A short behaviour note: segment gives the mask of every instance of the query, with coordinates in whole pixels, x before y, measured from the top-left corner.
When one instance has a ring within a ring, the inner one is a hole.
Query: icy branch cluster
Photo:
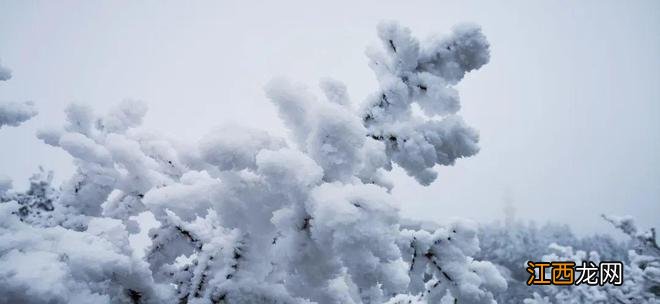
[[[425,186],[436,178],[435,165],[451,165],[459,158],[477,153],[478,132],[466,126],[457,113],[461,106],[454,86],[468,72],[484,65],[489,59],[487,41],[477,26],[459,26],[448,36],[419,43],[407,29],[395,23],[383,23],[377,29],[384,50],[371,49],[367,54],[380,86],[359,112],[353,110],[344,84],[327,78],[319,84],[326,97],[318,98],[304,87],[279,78],[268,84],[266,91],[291,133],[291,141],[269,135],[266,131],[226,125],[209,133],[197,144],[183,144],[139,128],[147,109],[143,103],[128,100],[102,116],[85,105],[73,104],[66,109],[67,120],[63,127],[40,131],[38,137],[45,143],[62,149],[73,157],[77,170],[58,191],[51,192],[48,177],[34,177],[31,193],[22,196],[9,191],[0,207],[0,302],[41,303],[454,303],[493,303],[493,293],[505,290],[506,282],[492,264],[472,258],[479,250],[476,225],[462,220],[434,229],[400,224],[402,220],[388,190],[392,187],[383,174],[397,164]],[[128,237],[141,229],[134,217],[145,212],[151,213],[159,224],[148,232],[151,242],[143,258],[129,246]]]
[[[432,168],[436,165],[453,165],[457,158],[472,156],[478,152],[478,133],[464,123],[460,116],[456,115],[460,108],[459,94],[454,87],[464,76],[468,72],[479,68],[489,61],[489,45],[479,28],[473,25],[463,25],[455,27],[450,35],[445,37],[434,37],[426,43],[420,44],[411,34],[409,29],[399,26],[395,23],[381,23],[378,28],[378,34],[383,48],[370,48],[367,53],[370,60],[370,65],[377,77],[380,86],[378,90],[369,97],[362,111],[362,120],[370,137],[385,144],[386,148],[386,160],[384,167],[389,170],[393,161],[424,186],[436,180],[437,174]],[[422,110],[421,114],[415,115],[413,105]]]

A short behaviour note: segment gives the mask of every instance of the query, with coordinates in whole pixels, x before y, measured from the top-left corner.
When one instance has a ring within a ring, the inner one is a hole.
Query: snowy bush
[[[447,166],[478,152],[478,134],[457,115],[461,105],[455,86],[467,73],[489,62],[488,43],[478,27],[471,25],[456,26],[448,36],[421,43],[406,28],[391,21],[377,26],[382,47],[369,49],[367,57],[380,85],[358,112],[352,111],[344,83],[327,79],[319,85],[326,97],[320,99],[303,86],[281,79],[271,81],[265,89],[291,134],[291,140],[274,137],[263,131],[228,125],[209,133],[196,145],[183,144],[139,128],[148,108],[138,101],[127,101],[101,116],[87,106],[73,103],[66,110],[67,119],[62,128],[40,130],[38,137],[47,144],[63,149],[73,157],[77,172],[62,185],[60,192],[51,188],[49,176],[36,175],[28,192],[21,194],[7,189],[9,184],[4,182],[0,218],[0,303],[493,303],[494,293],[503,291],[507,284],[493,264],[472,258],[479,250],[476,225],[463,220],[433,229],[422,229],[420,225],[404,224],[388,191],[392,186],[385,174],[396,164],[425,186],[436,179],[435,165]],[[146,212],[152,214],[158,226],[148,231],[151,242],[144,257],[129,245],[129,236],[140,232],[135,217]],[[14,109],[2,123],[13,125],[35,112]]]

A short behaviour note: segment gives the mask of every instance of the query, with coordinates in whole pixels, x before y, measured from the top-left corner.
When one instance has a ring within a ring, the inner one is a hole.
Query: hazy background
[[[459,161],[455,167],[441,168],[438,180],[429,187],[421,187],[399,170],[394,173],[396,187],[393,193],[401,201],[405,215],[426,219],[441,220],[456,216],[488,221],[502,218],[503,201],[509,196],[520,218],[570,223],[579,234],[613,230],[597,216],[601,213],[634,215],[643,226],[660,226],[660,1],[401,1],[294,1],[235,2],[113,1],[0,1],[0,61],[14,71],[14,79],[0,84],[0,101],[35,101],[41,114],[19,128],[0,129],[0,172],[13,178],[15,187],[22,189],[39,164],[55,171],[59,180],[72,174],[71,160],[65,153],[41,143],[33,135],[39,127],[63,124],[63,108],[71,101],[90,103],[101,113],[125,97],[144,100],[151,106],[144,126],[193,142],[214,126],[230,121],[266,129],[277,135],[285,135],[285,129],[262,91],[263,85],[273,76],[285,76],[315,88],[320,77],[328,76],[345,81],[355,105],[377,87],[364,55],[365,46],[376,42],[375,27],[379,20],[394,19],[410,27],[418,37],[447,32],[455,23],[467,21],[480,24],[491,43],[491,63],[468,75],[459,86],[465,121],[480,130],[482,151],[475,157]]]

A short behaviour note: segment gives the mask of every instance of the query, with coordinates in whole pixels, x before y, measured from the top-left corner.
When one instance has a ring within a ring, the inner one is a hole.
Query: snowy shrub
[[[505,290],[506,282],[493,264],[472,258],[479,250],[476,225],[463,220],[429,230],[403,221],[390,195],[386,173],[396,164],[425,186],[436,179],[435,165],[452,166],[457,159],[478,153],[478,134],[457,115],[461,105],[455,86],[467,73],[489,62],[488,42],[477,26],[459,25],[447,36],[420,43],[408,29],[390,21],[377,26],[382,47],[369,49],[367,57],[380,85],[357,113],[352,109],[343,83],[325,78],[320,86],[326,97],[320,99],[303,86],[281,79],[271,81],[265,90],[291,133],[291,141],[271,136],[267,132],[227,125],[210,133],[196,145],[185,145],[139,128],[147,109],[143,103],[128,100],[102,116],[85,105],[73,104],[66,109],[67,120],[62,128],[41,130],[37,136],[47,144],[64,149],[74,160],[76,171],[57,192],[49,186],[50,177],[36,176],[28,193],[5,192],[0,207],[0,303],[493,303],[493,293]],[[135,217],[146,212],[152,214],[158,224],[148,232],[151,242],[143,257],[129,245],[129,236],[140,232]],[[5,124],[25,119],[27,111],[14,111]]]

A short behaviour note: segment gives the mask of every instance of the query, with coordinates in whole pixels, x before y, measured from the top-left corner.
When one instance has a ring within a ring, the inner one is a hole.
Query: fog
[[[287,135],[275,109],[264,96],[263,87],[274,76],[284,76],[316,89],[319,78],[329,76],[345,82],[355,106],[377,87],[363,51],[367,45],[376,43],[375,26],[379,20],[394,19],[409,27],[420,37],[448,31],[457,22],[479,23],[491,44],[491,63],[468,75],[459,85],[465,121],[481,132],[481,151],[477,156],[459,161],[455,167],[440,167],[438,180],[429,187],[420,186],[398,168],[393,174],[396,186],[393,191],[407,216],[441,221],[457,215],[485,222],[504,218],[505,201],[511,202],[519,219],[568,223],[580,234],[613,230],[599,217],[599,213],[634,215],[642,226],[660,226],[660,26],[660,1],[583,1],[578,4],[571,1],[421,1],[416,3],[396,1],[334,1],[320,4],[307,1],[249,2],[237,1],[180,3],[172,2],[0,2],[0,61],[14,71],[12,80],[0,84],[0,101],[34,101],[41,113],[20,127],[0,129],[0,172],[13,178],[15,187],[24,189],[28,177],[41,165],[54,171],[60,181],[72,173],[71,159],[65,153],[39,142],[34,135],[39,128],[64,122],[63,107],[73,101],[91,104],[99,113],[125,98],[144,100],[150,107],[144,126],[186,141],[194,141],[217,125],[230,122],[261,128],[277,135]]]

